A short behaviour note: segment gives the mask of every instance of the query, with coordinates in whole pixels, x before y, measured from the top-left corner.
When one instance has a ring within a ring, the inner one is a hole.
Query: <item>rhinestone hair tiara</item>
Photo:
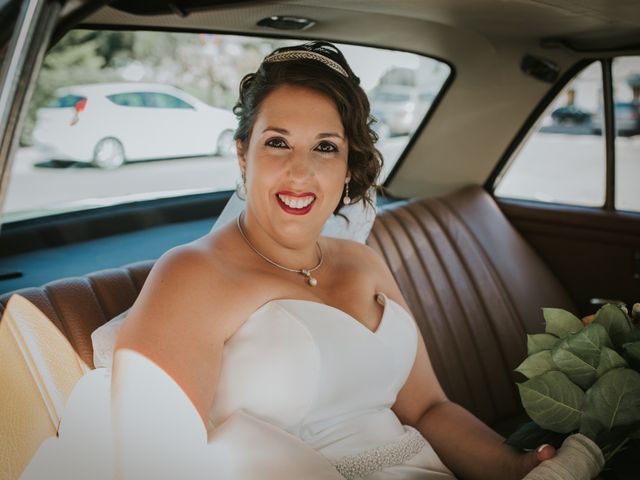
[[[273,54],[264,59],[264,63],[272,63],[293,60],[300,60],[305,59],[319,61],[340,74],[346,78],[349,78],[348,74],[344,68],[340,64],[321,54],[311,51],[296,50],[292,51],[281,52]]]

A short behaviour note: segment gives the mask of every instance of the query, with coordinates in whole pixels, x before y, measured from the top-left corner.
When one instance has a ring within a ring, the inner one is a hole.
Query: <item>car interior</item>
[[[516,385],[522,378],[513,370],[526,356],[526,334],[543,332],[542,307],[563,308],[583,317],[608,301],[632,304],[640,300],[640,137],[616,135],[614,104],[619,95],[640,96],[640,87],[628,79],[640,72],[640,3],[621,0],[607,2],[559,0],[480,1],[450,0],[411,1],[359,0],[199,0],[89,1],[0,1],[0,62],[0,137],[0,271],[0,315],[14,294],[27,298],[50,319],[86,365],[93,368],[91,332],[131,307],[156,259],[169,249],[207,234],[232,193],[232,188],[175,194],[51,213],[43,206],[21,219],[7,210],[18,163],[16,158],[29,104],[46,54],[72,30],[196,33],[299,40],[316,39],[420,55],[447,65],[450,71],[422,120],[408,138],[380,188],[378,216],[367,243],[384,258],[396,279],[423,335],[434,368],[447,395],[506,437],[526,420]],[[578,77],[593,93],[591,112],[603,108],[604,127],[600,133],[573,130],[584,126],[551,125],[551,112],[565,102]],[[17,478],[41,442],[57,432],[54,413],[48,426],[24,433],[9,425],[1,426],[2,435],[27,439],[2,446],[0,478]],[[1,382],[35,384],[44,399],[39,372],[43,359],[17,349],[30,374],[2,367]],[[46,407],[46,401],[10,401],[4,392],[0,399],[27,416]],[[28,198],[43,195],[40,184],[20,183]],[[628,63],[636,69],[618,75]],[[565,195],[576,191],[575,201]]]

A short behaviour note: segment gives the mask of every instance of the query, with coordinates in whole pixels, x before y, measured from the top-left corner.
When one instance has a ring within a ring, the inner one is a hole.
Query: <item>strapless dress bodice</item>
[[[346,312],[319,302],[295,299],[274,299],[260,307],[225,344],[222,367],[213,407],[210,412],[210,430],[214,429],[238,410],[277,426],[311,446],[335,463],[381,448],[403,439],[405,454],[410,450],[423,451],[422,462],[436,464],[435,470],[448,473],[431,448],[417,432],[403,425],[391,409],[413,366],[417,349],[418,334],[415,322],[402,306],[382,294],[375,296],[383,306],[381,321],[374,332]]]
[[[413,364],[417,345],[417,334],[414,321],[401,306],[384,296],[379,295],[384,308],[380,323],[375,331],[371,331],[356,319],[339,309],[314,301],[291,299],[272,300],[260,307],[225,344],[222,369],[210,418],[212,426],[219,424],[238,408],[272,423],[302,438],[315,435],[318,431],[357,415],[391,407]]]

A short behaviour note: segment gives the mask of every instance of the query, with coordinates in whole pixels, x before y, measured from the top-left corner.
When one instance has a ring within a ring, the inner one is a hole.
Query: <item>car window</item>
[[[237,98],[239,81],[246,73],[255,71],[266,54],[278,47],[301,43],[293,40],[215,34],[139,31],[71,30],[47,53],[27,115],[1,215],[4,223],[29,218],[150,199],[234,189],[239,176],[233,136],[237,121],[231,110]],[[433,99],[442,89],[452,70],[444,62],[411,53],[339,44],[369,97],[375,121],[373,127],[379,137],[378,147],[385,159],[381,182],[387,177],[433,102],[417,102],[418,94],[428,93]],[[152,108],[113,108],[115,106]]]
[[[407,102],[411,100],[411,98],[409,94],[398,93],[381,91],[377,93],[373,96],[374,101],[387,102]]]
[[[145,107],[144,94],[142,93],[122,93],[120,94],[107,95],[106,98],[116,105],[130,107]]]
[[[193,109],[193,106],[186,102],[172,95],[154,92],[145,92],[141,94],[144,100],[144,106],[152,108],[160,108],[183,109]]]
[[[598,207],[604,205],[605,191],[605,148],[600,110],[602,103],[602,70],[599,62],[595,62],[584,69],[563,89],[540,118],[528,137],[513,154],[497,181],[496,196],[581,206]]]
[[[640,189],[638,181],[640,177],[640,56],[629,56],[614,59],[612,66],[615,105],[614,110],[614,119],[616,132],[615,147],[616,170],[615,175],[615,204],[617,209],[636,212],[640,211]]]
[[[557,97],[541,118],[529,137],[512,156],[496,182],[495,195],[502,197],[594,207],[603,207],[605,194],[605,151],[602,64],[596,61],[579,73]],[[615,182],[613,207],[618,210],[640,212],[640,190],[637,186],[637,180],[640,176],[640,80],[640,56],[627,56],[614,59],[612,63],[615,162],[614,177]]]
[[[77,103],[83,101],[85,97],[78,95],[65,95],[56,98],[45,105],[48,108],[71,108],[75,107]]]

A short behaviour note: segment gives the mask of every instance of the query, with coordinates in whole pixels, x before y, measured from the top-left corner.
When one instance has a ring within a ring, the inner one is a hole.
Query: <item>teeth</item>
[[[311,204],[315,199],[315,197],[309,196],[301,198],[288,196],[280,194],[278,194],[278,198],[284,203],[291,208],[300,209],[304,208]]]

